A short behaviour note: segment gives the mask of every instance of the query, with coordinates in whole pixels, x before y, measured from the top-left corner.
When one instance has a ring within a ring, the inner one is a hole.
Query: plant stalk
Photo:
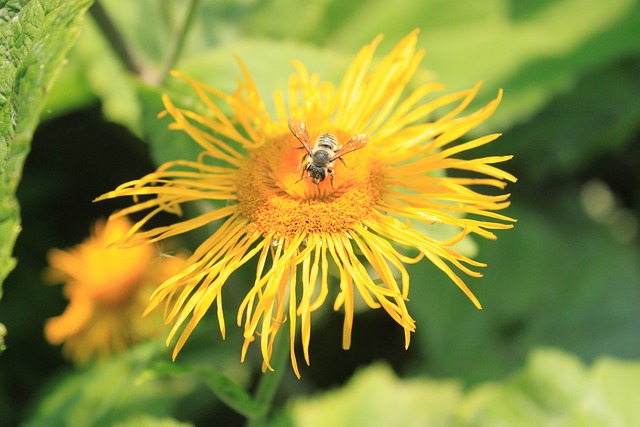
[[[182,51],[187,34],[199,5],[200,0],[187,0],[186,8],[186,12],[183,13],[182,19],[178,22],[173,31],[173,35],[170,39],[168,48],[161,66],[159,74],[158,83],[161,84],[165,81],[169,74],[169,73],[177,61]]]
[[[110,44],[115,54],[129,71],[138,76],[144,75],[144,68],[133,48],[127,43],[103,7],[100,1],[96,0],[90,8],[90,12],[98,26]]]
[[[276,340],[271,360],[274,371],[270,371],[263,373],[260,379],[256,390],[254,400],[263,405],[266,409],[260,417],[249,419],[246,425],[248,427],[256,427],[263,426],[271,412],[271,406],[276,393],[282,380],[288,359],[289,351],[289,339],[288,334],[281,334],[280,338]]]

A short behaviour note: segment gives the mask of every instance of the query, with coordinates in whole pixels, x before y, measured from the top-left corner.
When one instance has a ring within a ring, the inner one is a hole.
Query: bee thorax
[[[315,151],[312,156],[312,163],[316,166],[327,166],[330,161],[330,156],[329,152],[320,149]]]

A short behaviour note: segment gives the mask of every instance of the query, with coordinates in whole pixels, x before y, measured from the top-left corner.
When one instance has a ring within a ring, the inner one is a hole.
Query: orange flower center
[[[350,230],[370,215],[385,189],[383,162],[375,156],[375,148],[368,146],[344,156],[345,165],[339,159],[333,164],[334,175],[333,186],[329,175],[317,186],[303,171],[304,164],[308,161],[308,157],[300,164],[306,151],[292,134],[288,133],[267,140],[263,145],[249,153],[238,172],[238,198],[242,211],[258,228],[263,234],[275,233],[277,237],[289,237],[309,233],[338,233]],[[340,143],[348,140],[351,136],[339,131],[332,131]],[[312,145],[317,135],[311,135]]]
[[[60,255],[54,258],[56,267],[65,272],[81,285],[75,288],[77,292],[82,293],[96,305],[109,309],[130,304],[132,298],[143,284],[144,279],[149,270],[153,252],[152,247],[148,245],[125,248],[112,247],[111,244],[124,237],[132,225],[126,220],[121,218],[107,222],[97,222],[95,234],[90,238],[77,247],[72,257]]]
[[[93,301],[97,304],[106,307],[116,307],[128,304],[141,285],[146,271],[149,267],[151,256],[151,248],[143,246],[125,249],[101,247],[92,252],[85,253],[84,261],[87,270],[84,274],[84,291],[88,293]]]

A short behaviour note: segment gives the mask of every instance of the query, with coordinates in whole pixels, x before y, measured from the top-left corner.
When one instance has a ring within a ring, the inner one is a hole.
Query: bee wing
[[[365,146],[369,142],[369,137],[365,134],[359,134],[353,137],[338,149],[335,153],[335,159],[343,156],[351,152],[359,149]]]
[[[312,149],[308,133],[304,121],[296,118],[289,118],[288,122],[288,126],[293,135],[299,140],[307,151],[310,156],[312,153]]]

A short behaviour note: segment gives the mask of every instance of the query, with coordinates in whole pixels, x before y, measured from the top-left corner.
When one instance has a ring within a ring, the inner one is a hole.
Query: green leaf
[[[56,0],[9,1],[0,8],[0,119],[0,237],[0,283],[15,266],[15,260],[11,258],[11,253],[20,228],[19,208],[14,195],[21,176],[23,164],[29,150],[30,142],[44,105],[46,97],[64,62],[65,56],[79,35],[79,23],[90,4],[90,0],[67,2]]]
[[[614,62],[640,49],[640,40],[634,31],[640,16],[640,7],[634,0],[617,0],[595,4],[589,0],[562,0],[542,2],[525,2],[498,0],[484,0],[462,5],[459,1],[434,1],[400,0],[393,2],[382,0],[345,2],[333,0],[302,4],[293,0],[240,4],[230,1],[202,2],[193,26],[190,30],[182,59],[174,68],[193,74],[188,62],[200,62],[198,74],[218,88],[228,90],[235,83],[224,70],[236,74],[235,64],[228,59],[232,51],[254,66],[248,67],[255,76],[269,82],[263,89],[282,88],[289,74],[285,67],[286,60],[300,58],[324,79],[336,82],[345,68],[340,56],[351,60],[356,51],[380,33],[386,36],[377,55],[381,56],[416,27],[422,29],[419,44],[428,52],[422,66],[434,72],[450,91],[471,87],[479,80],[486,82],[477,101],[483,103],[495,96],[499,88],[505,88],[505,98],[491,122],[503,129],[536,113],[553,98],[571,88],[575,79],[584,73]],[[135,98],[134,79],[124,70],[91,22],[87,21],[85,28],[86,33],[73,53],[69,73],[80,78],[67,78],[55,98],[60,102],[51,108],[54,114],[67,108],[64,95],[67,90],[82,103],[94,94],[104,101],[105,116],[140,133],[139,106]],[[180,4],[169,2],[113,0],[104,4],[117,27],[151,73],[158,68],[165,52],[175,18],[183,11]],[[212,49],[225,54],[217,57],[210,56]],[[243,44],[254,45],[243,52]],[[571,17],[571,25],[566,24],[567,15]]]
[[[637,101],[640,97],[640,88],[637,77],[640,73],[640,52],[636,56],[585,75],[576,81],[574,88],[571,92],[557,98],[530,121],[514,128],[504,136],[502,142],[508,144],[510,152],[515,155],[515,167],[528,175],[522,179],[530,178],[541,181],[550,177],[567,177],[577,175],[591,164],[601,163],[603,156],[615,156],[623,151],[625,144],[634,144],[638,127],[640,123],[640,105]]]
[[[637,403],[640,398],[637,385],[640,384],[640,366],[636,363],[629,361],[623,361],[609,357],[604,357],[599,359],[592,369],[590,377],[592,386],[599,390],[599,394],[606,406],[613,414],[617,414],[621,425],[640,425],[640,411],[638,411]]]
[[[189,423],[180,422],[174,419],[170,418],[156,418],[148,416],[134,416],[122,422],[118,422],[111,427],[193,427],[193,424]]]
[[[615,240],[614,230],[595,223],[586,216],[577,197],[581,189],[571,186],[563,190],[547,191],[543,200],[538,200],[536,194],[517,198],[506,212],[519,220],[513,230],[499,232],[497,242],[476,238],[479,249],[476,259],[489,265],[480,270],[484,277],[477,279],[465,277],[467,284],[482,303],[483,309],[478,311],[447,278],[427,262],[408,267],[412,280],[409,309],[418,324],[415,341],[429,362],[418,368],[439,375],[459,375],[471,382],[493,378],[508,373],[522,362],[531,347],[547,344],[570,351],[589,361],[602,354],[640,358],[640,350],[636,344],[637,327],[640,323],[640,311],[635,309],[640,303],[637,285],[640,281],[637,246]]]
[[[392,2],[382,0],[345,2],[337,0],[327,0],[305,7],[294,0],[280,0],[260,4],[257,8],[236,10],[242,18],[244,34],[268,36],[279,39],[291,37],[315,43],[333,51],[354,52],[378,34],[384,34],[381,52],[386,50],[416,27],[422,29],[419,45],[427,50],[423,66],[433,71],[450,91],[471,87],[479,80],[486,82],[478,101],[485,102],[496,94],[498,87],[506,89],[503,103],[492,120],[503,128],[525,119],[536,112],[555,96],[571,88],[574,79],[585,72],[623,57],[640,49],[640,40],[637,36],[637,23],[640,19],[640,6],[633,0],[619,0],[595,4],[589,0],[527,1],[482,0],[471,3],[445,0],[434,1],[400,0]],[[208,20],[213,14],[214,6],[209,6]],[[222,23],[210,31],[220,32]],[[284,19],[291,25],[280,25]]]
[[[45,118],[50,119],[87,106],[99,99],[105,117],[114,122],[125,126],[136,135],[140,133],[139,124],[140,115],[138,102],[133,85],[135,78],[129,74],[118,59],[93,20],[88,17],[82,24],[83,35],[69,53],[68,61],[59,79],[53,87],[45,109]]]
[[[640,398],[640,390],[637,386],[640,375],[640,363],[636,361],[625,361],[608,358],[601,358],[589,369],[575,356],[553,349],[538,349],[532,353],[525,368],[502,384],[485,384],[474,389],[468,394],[460,419],[463,426],[483,426],[506,425],[529,426],[554,425],[560,427],[602,427],[615,425],[628,426],[637,425],[640,420],[640,409],[636,403]]]
[[[139,378],[142,372],[163,354],[165,348],[163,343],[159,341],[138,346],[119,357],[103,363],[97,363],[80,371],[69,373],[54,383],[49,385],[44,396],[39,402],[34,414],[25,425],[31,427],[58,425],[88,426],[112,426],[114,422],[128,419],[133,416],[143,413],[149,416],[165,417],[169,415],[176,403],[194,391],[194,384],[186,381],[164,381],[140,383]]]
[[[253,418],[262,415],[267,409],[266,407],[253,400],[251,396],[239,385],[223,373],[209,366],[163,362],[158,362],[145,371],[140,378],[141,381],[169,376],[174,377],[194,376],[206,384],[221,401],[234,410],[248,418]]]
[[[461,385],[453,380],[437,382],[422,378],[407,380],[399,379],[390,368],[382,364],[377,364],[356,373],[345,387],[315,397],[295,399],[289,409],[295,426],[304,427],[325,426],[330,425],[335,427],[346,426],[409,426],[413,425],[432,426],[452,426],[454,410],[460,403],[463,395]]]
[[[2,353],[6,348],[5,342],[4,339],[6,335],[7,332],[6,327],[4,324],[0,323],[0,353]]]
[[[591,0],[562,0],[543,2],[526,2],[495,0],[484,0],[462,5],[460,1],[439,0],[427,3],[414,0],[401,0],[393,2],[375,0],[361,2],[352,9],[349,16],[338,21],[341,25],[328,27],[334,15],[325,14],[325,23],[314,27],[327,44],[353,50],[368,42],[375,34],[383,33],[387,44],[393,44],[414,28],[422,28],[419,45],[427,49],[424,65],[433,71],[449,90],[457,90],[470,87],[481,79],[485,84],[477,101],[484,102],[495,96],[498,88],[505,88],[504,102],[492,118],[492,127],[497,123],[503,128],[527,118],[536,112],[555,96],[571,88],[575,78],[588,71],[615,61],[640,49],[640,39],[637,35],[637,24],[640,20],[640,4],[633,0],[615,0],[609,3],[594,4]]]
[[[142,132],[144,137],[149,143],[151,147],[151,153],[154,163],[159,165],[169,161],[178,159],[195,161],[202,149],[186,132],[182,131],[171,130],[167,127],[172,122],[172,118],[168,115],[162,118],[158,118],[158,113],[164,110],[162,99],[163,91],[159,88],[149,86],[140,84],[138,87],[138,97],[141,107],[141,116]],[[181,94],[179,99],[185,98],[185,94]],[[178,102],[174,98],[173,102]]]
[[[480,384],[464,394],[460,384],[453,380],[436,380],[423,377],[400,379],[385,365],[376,364],[358,372],[344,387],[306,398],[297,398],[289,402],[286,412],[292,426],[307,427],[330,425],[335,427],[361,425],[376,427],[420,425],[426,427],[446,426],[451,427],[532,426],[582,427],[589,426],[637,425],[640,421],[640,407],[636,404],[640,397],[640,390],[637,386],[640,376],[640,362],[602,358],[591,367],[587,367],[575,356],[555,349],[541,348],[532,352],[525,367],[505,381]],[[280,417],[274,425],[285,425]]]

